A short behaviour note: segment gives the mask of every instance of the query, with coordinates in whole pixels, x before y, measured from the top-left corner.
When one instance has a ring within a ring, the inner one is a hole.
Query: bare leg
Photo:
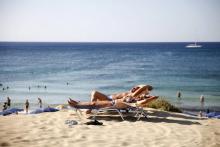
[[[150,97],[144,100],[136,102],[138,103],[136,104],[143,105],[144,105],[150,102],[151,101],[152,101],[158,98],[160,96],[150,96]]]
[[[89,108],[89,106],[93,107],[94,105],[94,108],[97,107],[99,108],[108,107],[112,105],[111,101],[103,101],[89,102],[77,102],[71,99],[68,101],[68,102],[70,106],[75,107],[81,107],[88,106]]]
[[[91,102],[102,101],[112,101],[108,98],[109,97],[104,94],[100,92],[96,91],[92,91],[91,94]],[[86,111],[86,114],[90,114],[92,110],[90,109]]]
[[[71,99],[68,102],[70,106],[77,108],[80,108],[78,109],[88,107],[95,109],[100,108],[110,107],[112,106],[112,102],[110,101],[104,101],[88,102],[77,102]],[[119,108],[127,108],[128,106],[128,105],[124,103],[122,99],[119,99],[115,100],[115,102],[114,107]]]
[[[92,91],[91,94],[91,102],[96,101],[112,101],[108,98],[109,97],[104,94],[100,92],[96,91]]]
[[[149,94],[149,92],[146,85],[142,87],[139,87],[140,88],[134,89],[134,92],[132,92],[132,96],[135,97],[139,96],[141,94],[144,93],[144,94]],[[136,87],[135,88],[136,88]]]

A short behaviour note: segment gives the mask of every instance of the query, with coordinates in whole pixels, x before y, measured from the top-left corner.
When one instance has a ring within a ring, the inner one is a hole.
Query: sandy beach
[[[101,126],[87,125],[83,123],[90,121],[91,120],[84,117],[80,119],[73,110],[62,110],[58,112],[29,115],[22,114],[5,116],[0,116],[0,146],[14,146],[18,147],[31,146],[36,146],[40,147],[45,146],[78,146],[76,147],[85,146],[94,147],[101,146],[110,147],[125,146],[138,147],[142,146],[171,147],[208,147],[220,147],[220,120],[216,119],[203,119],[183,114],[166,112],[152,109],[148,109],[149,118],[144,118],[139,121],[135,121],[134,117],[129,116],[125,118],[127,121],[121,121],[121,118],[117,115],[100,115],[96,118],[104,124]],[[78,122],[78,124],[71,127],[64,122],[67,120],[74,120]]]
[[[220,147],[220,16],[220,0],[186,0],[182,1],[172,0],[82,0],[0,0],[0,134],[0,147]],[[94,109],[101,111],[94,120],[94,115],[89,115]],[[81,118],[73,109],[82,109]],[[140,114],[145,116],[136,118]]]

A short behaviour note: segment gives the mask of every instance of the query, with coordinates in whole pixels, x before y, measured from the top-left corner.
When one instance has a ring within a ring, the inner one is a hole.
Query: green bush
[[[159,109],[166,111],[177,112],[181,113],[182,111],[178,108],[169,103],[168,101],[161,98],[158,99],[153,101],[147,104],[146,103],[146,107],[152,108]]]

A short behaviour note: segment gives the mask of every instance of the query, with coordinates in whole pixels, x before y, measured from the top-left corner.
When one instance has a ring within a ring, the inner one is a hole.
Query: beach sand
[[[148,110],[149,116],[147,119],[144,118],[139,121],[135,121],[134,117],[125,117],[126,121],[121,121],[121,118],[117,115],[101,115],[97,117],[99,121],[103,122],[103,126],[85,125],[84,123],[91,120],[85,118],[79,119],[73,110],[63,110],[58,112],[29,115],[22,114],[0,117],[0,146],[16,146],[14,147],[36,146],[40,147],[45,146],[49,147],[54,146],[95,147],[99,146],[108,147],[126,146],[137,147],[143,146],[150,147],[148,146],[157,147],[220,147],[220,120],[216,119],[203,119],[190,116],[184,114],[172,113],[150,109]],[[75,120],[79,123],[71,127],[64,122],[67,120]]]

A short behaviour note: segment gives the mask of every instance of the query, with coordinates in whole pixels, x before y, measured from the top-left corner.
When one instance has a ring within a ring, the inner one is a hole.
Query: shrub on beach
[[[159,109],[166,111],[177,112],[181,113],[182,111],[178,108],[169,103],[168,101],[161,98],[158,99],[153,101],[147,104],[146,103],[146,107],[152,108]]]

